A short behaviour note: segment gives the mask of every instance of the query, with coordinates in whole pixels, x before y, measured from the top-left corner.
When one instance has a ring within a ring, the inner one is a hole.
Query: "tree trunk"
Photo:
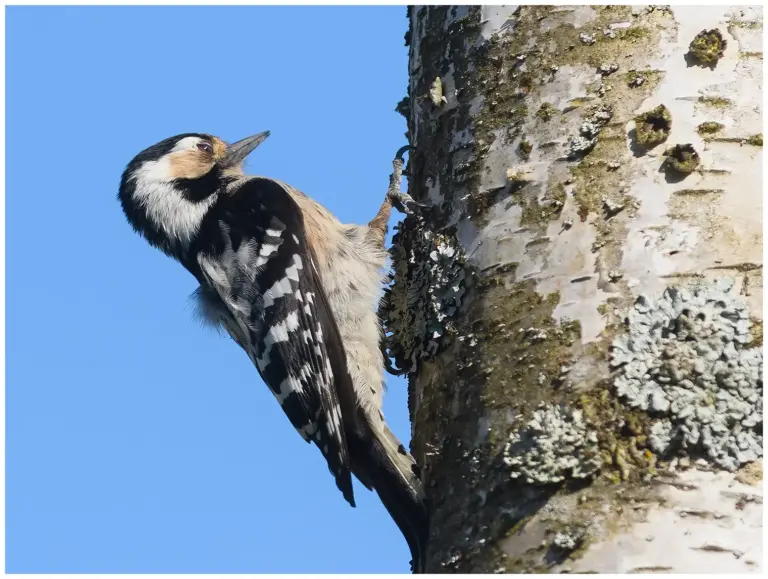
[[[432,506],[428,572],[759,572],[762,568],[762,214],[761,191],[762,13],[759,7],[500,6],[480,7],[409,7],[410,80],[408,98],[398,106],[408,120],[411,149],[408,167],[409,193],[430,208],[403,221],[392,243],[394,278],[382,308],[390,355],[409,380],[409,405],[414,428],[412,451],[420,463]]]

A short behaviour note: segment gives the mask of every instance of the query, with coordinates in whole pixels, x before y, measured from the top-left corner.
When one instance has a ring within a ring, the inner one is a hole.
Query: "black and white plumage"
[[[168,138],[138,154],[125,170],[118,197],[131,226],[153,245],[177,260],[193,274],[201,286],[195,292],[203,318],[226,331],[244,350],[300,435],[320,449],[345,499],[354,507],[351,473],[369,489],[375,489],[411,547],[414,571],[423,571],[428,521],[426,503],[416,463],[386,425],[381,408],[383,361],[379,346],[381,336],[375,308],[385,256],[383,241],[392,201],[388,196],[376,217],[366,226],[341,225],[326,209],[288,185],[268,178],[244,176],[240,165],[246,156],[268,136],[266,132],[230,145],[211,135],[191,133]]]
[[[345,435],[343,430],[340,397],[353,398],[353,389],[346,369],[337,329],[330,313],[310,250],[307,245],[298,207],[282,189],[269,180],[251,178],[228,194],[227,202],[214,205],[191,247],[205,285],[216,292],[205,297],[213,302],[220,300],[226,308],[221,310],[226,326],[230,326],[299,434],[306,440],[314,442],[322,452],[346,499],[354,505]]]

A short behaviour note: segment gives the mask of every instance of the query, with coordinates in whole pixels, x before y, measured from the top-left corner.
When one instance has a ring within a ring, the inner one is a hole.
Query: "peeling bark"
[[[411,150],[408,168],[410,196],[431,206],[424,215],[405,218],[393,241],[394,278],[382,308],[390,357],[409,378],[409,404],[414,428],[412,451],[421,465],[433,507],[428,572],[760,572],[762,568],[762,118],[762,10],[758,7],[505,6],[409,7],[410,81],[408,95],[397,107],[407,117]]]

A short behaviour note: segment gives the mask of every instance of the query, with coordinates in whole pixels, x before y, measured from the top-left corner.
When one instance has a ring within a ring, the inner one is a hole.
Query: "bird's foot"
[[[428,206],[416,201],[407,193],[400,190],[404,163],[403,156],[405,152],[409,150],[410,146],[403,146],[397,153],[393,162],[393,174],[390,175],[390,183],[387,195],[393,205],[398,211],[407,215],[411,215]]]

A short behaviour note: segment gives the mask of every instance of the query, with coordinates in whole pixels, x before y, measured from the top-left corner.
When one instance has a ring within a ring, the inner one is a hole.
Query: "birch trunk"
[[[420,463],[433,507],[428,572],[761,572],[762,538],[762,10],[758,7],[505,6],[477,7],[409,7],[410,83],[408,97],[398,107],[407,118],[412,148],[408,166],[409,194],[431,206],[421,217],[407,217],[393,240],[394,280],[382,308],[391,358],[408,376],[414,454]]]

